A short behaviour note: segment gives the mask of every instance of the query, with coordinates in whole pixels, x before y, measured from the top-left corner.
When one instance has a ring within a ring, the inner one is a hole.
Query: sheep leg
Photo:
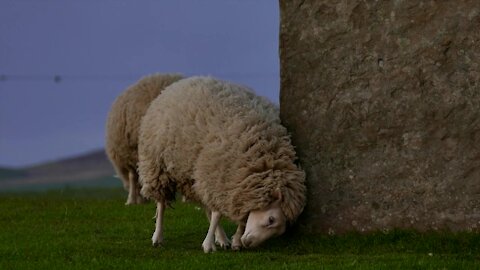
[[[230,246],[231,243],[226,234],[224,230],[220,224],[218,224],[217,228],[215,231],[215,243],[219,245],[220,245],[221,248],[226,249]],[[206,210],[206,214],[209,221],[210,223],[211,217],[211,212],[210,210]]]
[[[232,250],[240,250],[242,246],[241,240],[241,236],[242,236],[245,230],[245,225],[238,225],[237,229],[235,233],[232,238]]]
[[[155,231],[152,237],[152,243],[154,247],[158,246],[159,245],[163,242],[163,218],[165,207],[165,203],[163,202],[157,202],[156,217]]]
[[[146,200],[140,193],[140,187],[137,187],[136,203],[137,204],[143,204],[147,201]]]
[[[140,183],[138,181],[138,174],[135,174],[135,187],[136,199],[135,203],[137,204],[141,204],[145,203],[146,200],[145,199],[140,193],[141,189]]]
[[[218,211],[212,211],[211,216],[209,229],[204,241],[203,240],[202,246],[205,253],[210,253],[208,252],[216,251],[216,248],[214,240],[215,231],[216,231],[221,215]]]
[[[217,243],[219,244],[221,248],[226,249],[230,246],[231,243],[222,227],[219,224],[215,232],[215,243]]]
[[[136,204],[136,198],[137,194],[136,189],[136,183],[135,174],[131,171],[130,170],[128,174],[129,188],[129,192],[127,202],[124,204],[126,205]]]

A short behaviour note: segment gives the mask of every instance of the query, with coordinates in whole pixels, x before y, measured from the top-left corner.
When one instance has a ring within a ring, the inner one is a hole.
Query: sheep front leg
[[[155,229],[154,233],[152,237],[152,243],[155,248],[163,242],[163,218],[165,207],[165,203],[163,202],[157,202],[156,217]]]
[[[216,251],[216,248],[214,240],[215,232],[217,228],[221,215],[218,211],[212,211],[211,216],[209,229],[205,238],[205,239],[202,244],[203,249],[205,253],[210,253],[208,252]]]
[[[241,238],[244,233],[245,229],[245,225],[238,225],[237,229],[235,233],[232,237],[232,250],[240,250],[242,246],[241,239]]]
[[[230,246],[231,243],[226,234],[224,230],[220,224],[218,224],[217,228],[215,231],[215,243],[219,245],[220,245],[221,248],[226,249]],[[207,217],[210,223],[211,219],[211,211],[207,209],[206,212]]]

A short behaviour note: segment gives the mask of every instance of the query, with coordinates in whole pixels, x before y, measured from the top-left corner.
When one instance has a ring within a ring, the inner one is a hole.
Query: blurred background
[[[108,111],[116,96],[144,75],[157,72],[175,72],[187,75],[209,75],[249,86],[259,94],[278,104],[279,86],[278,34],[279,26],[278,4],[276,0],[185,0],[175,1],[139,0],[93,0],[75,1],[53,0],[1,0],[0,5],[0,191],[30,189],[35,190],[69,186],[121,185],[120,180],[112,178],[113,171],[103,152],[105,123]]]

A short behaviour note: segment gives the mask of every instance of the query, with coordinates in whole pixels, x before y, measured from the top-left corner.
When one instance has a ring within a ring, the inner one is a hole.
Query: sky
[[[159,72],[177,72],[187,76],[198,75],[208,75],[246,85],[278,104],[279,94],[279,70],[278,47],[279,14],[277,0],[57,0],[0,0],[0,166],[21,167],[81,154],[104,147],[105,122],[110,106],[117,95],[144,75]]]

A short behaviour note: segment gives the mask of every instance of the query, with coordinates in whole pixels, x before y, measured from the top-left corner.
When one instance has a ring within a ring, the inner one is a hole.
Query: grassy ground
[[[94,268],[111,269],[143,269],[292,269],[480,269],[480,235],[472,233],[453,234],[449,233],[435,233],[421,234],[405,231],[364,235],[353,234],[341,236],[291,234],[268,242],[261,248],[241,252],[219,251],[213,254],[204,254],[200,247],[208,227],[203,211],[196,209],[193,205],[178,203],[166,211],[164,248],[152,248],[150,241],[154,226],[154,204],[124,207],[125,193],[119,189],[100,190],[75,190],[30,194],[0,194],[0,269],[90,269]],[[230,236],[236,228],[231,224],[223,222],[227,232]]]

